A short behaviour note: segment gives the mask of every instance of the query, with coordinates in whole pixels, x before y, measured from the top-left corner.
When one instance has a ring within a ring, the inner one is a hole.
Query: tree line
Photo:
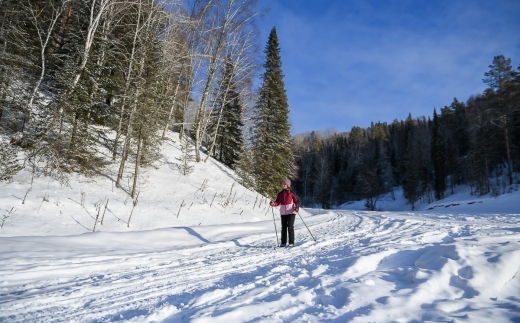
[[[325,209],[351,201],[364,200],[367,209],[376,210],[378,201],[386,194],[394,197],[393,188],[402,185],[404,196],[414,210],[418,202],[431,203],[453,193],[455,186],[470,185],[473,194],[481,195],[491,193],[497,196],[519,184],[518,174],[520,167],[520,66],[516,72],[511,65],[511,60],[499,55],[494,58],[483,80],[489,87],[482,93],[471,97],[465,102],[459,102],[456,97],[451,104],[433,112],[433,118],[407,116],[406,120],[395,120],[391,123],[377,122],[366,128],[354,127],[347,133],[332,132],[327,134],[314,132],[293,137],[293,149],[298,168],[298,178],[293,185],[300,196],[304,205],[319,205]]]

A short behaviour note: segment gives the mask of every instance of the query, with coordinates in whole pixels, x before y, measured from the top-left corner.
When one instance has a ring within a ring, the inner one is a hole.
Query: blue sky
[[[472,0],[456,1],[390,0],[386,1],[364,0],[258,0],[259,8],[270,6],[271,10],[259,24],[261,32],[261,45],[264,49],[271,27],[276,26],[280,44],[286,88],[291,112],[292,134],[335,128],[341,132],[348,131],[354,126],[367,127],[372,121],[390,122],[405,119],[410,112],[413,117],[433,115],[433,109],[450,105],[454,97],[465,102],[471,95],[481,93],[486,87],[482,80],[495,55],[502,55],[511,59],[515,69],[520,65],[520,0],[488,1]]]

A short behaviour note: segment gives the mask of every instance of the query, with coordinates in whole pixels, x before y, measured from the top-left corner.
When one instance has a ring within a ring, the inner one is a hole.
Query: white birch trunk
[[[141,16],[142,2],[139,0],[138,18],[133,40],[131,54],[129,59],[129,63],[125,82],[125,86],[123,94],[123,101],[121,104],[120,115],[113,148],[112,149],[112,161],[116,159],[118,143],[121,135],[122,129],[123,116],[126,103],[126,100],[130,84],[133,68],[133,64],[135,59],[137,40],[140,30],[140,20]]]
[[[40,43],[41,48],[40,52],[41,66],[41,71],[40,76],[35,85],[33,89],[27,106],[29,117],[32,115],[33,107],[33,103],[35,99],[37,93],[45,75],[45,68],[46,70],[45,61],[46,61],[45,54],[51,35],[55,25],[61,14],[65,5],[69,1],[65,1],[62,6],[58,8],[54,11],[55,15],[52,19],[44,38],[42,34],[43,32],[39,26],[38,18],[34,11],[30,8],[31,15],[33,16],[34,22],[37,32]],[[24,130],[22,128],[22,133]]]
[[[87,29],[87,35],[85,43],[83,52],[81,56],[82,57],[81,62],[75,76],[74,76],[70,91],[71,92],[74,90],[78,83],[82,73],[89,59],[90,49],[93,43],[95,34],[99,25],[101,19],[105,12],[111,4],[112,0],[100,0],[98,15],[94,15],[97,0],[93,0],[91,7],[89,25]]]

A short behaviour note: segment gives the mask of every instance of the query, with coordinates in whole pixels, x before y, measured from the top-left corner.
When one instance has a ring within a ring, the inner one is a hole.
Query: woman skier
[[[270,202],[270,206],[274,207],[280,205],[281,223],[282,227],[281,236],[281,247],[285,247],[287,240],[287,232],[289,236],[289,247],[294,247],[294,228],[295,216],[299,210],[299,201],[296,195],[290,190],[291,181],[287,179],[282,182],[282,190],[277,196],[276,200]]]

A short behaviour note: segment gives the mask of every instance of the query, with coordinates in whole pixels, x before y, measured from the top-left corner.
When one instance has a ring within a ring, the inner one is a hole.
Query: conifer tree
[[[496,91],[500,91],[504,90],[509,82],[510,82],[514,75],[511,64],[511,58],[506,59],[503,55],[495,56],[491,65],[489,65],[490,70],[483,75],[487,76],[483,80],[484,83],[488,84],[490,88]]]
[[[241,154],[235,168],[236,172],[239,177],[239,183],[245,187],[251,189],[255,189],[254,166],[254,156],[253,152],[249,146],[244,142],[241,149]]]
[[[291,149],[290,124],[288,119],[289,110],[283,76],[279,44],[275,26],[270,33],[267,45],[264,51],[266,55],[266,61],[264,65],[265,71],[262,77],[262,84],[255,107],[255,115],[253,119],[253,147],[255,154],[255,170],[257,189],[260,193],[273,197],[279,189],[280,183],[286,178],[295,176],[295,159]]]
[[[440,129],[439,118],[435,109],[434,108],[433,125],[432,134],[431,153],[431,157],[433,166],[434,174],[434,184],[435,198],[438,200],[444,198],[444,192],[446,189],[445,153],[444,143]]]
[[[449,182],[452,194],[455,186],[464,183],[464,172],[468,169],[464,158],[467,156],[469,147],[468,129],[467,108],[464,102],[459,102],[455,97],[450,106],[445,106],[438,115],[439,121],[439,130],[443,138],[445,150],[445,165],[446,179],[450,178]]]
[[[482,81],[489,85],[492,90],[495,90],[498,95],[498,102],[494,104],[498,113],[496,118],[499,120],[499,126],[503,129],[504,137],[504,142],[506,147],[507,157],[507,162],[509,185],[513,185],[513,179],[512,175],[513,171],[509,140],[509,127],[510,121],[507,120],[510,118],[510,105],[506,104],[504,93],[513,78],[515,74],[512,70],[511,62],[510,58],[506,59],[503,55],[494,56],[493,64],[489,65],[490,71],[485,73],[486,78]]]
[[[220,161],[233,168],[238,161],[242,148],[243,142],[242,133],[242,129],[244,125],[242,121],[242,105],[241,105],[234,73],[234,65],[228,60],[222,76],[219,94],[216,105],[212,127],[215,133],[215,142],[214,155]]]
[[[403,159],[403,171],[402,176],[403,190],[403,194],[407,200],[408,204],[411,204],[413,210],[415,210],[415,204],[420,197],[420,167],[417,152],[417,145],[415,141],[417,137],[415,134],[416,127],[415,123],[410,113],[405,124],[405,150],[402,157]]]
[[[182,175],[186,176],[192,173],[194,169],[193,162],[195,161],[194,150],[193,145],[189,141],[188,136],[184,136],[181,140],[180,147],[182,154],[179,158],[175,158],[180,162],[177,166],[178,170]]]

